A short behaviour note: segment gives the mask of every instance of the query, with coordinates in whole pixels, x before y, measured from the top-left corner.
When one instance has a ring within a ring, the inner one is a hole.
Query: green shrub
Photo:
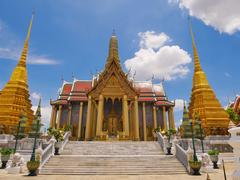
[[[54,136],[57,142],[63,141],[64,134],[64,130],[60,129],[50,128],[48,130],[48,135]]]
[[[7,148],[5,147],[0,149],[0,153],[3,155],[11,155],[9,154],[13,153],[13,149],[11,148]]]
[[[219,151],[217,150],[212,150],[208,151],[208,153],[210,156],[213,155],[219,155]]]

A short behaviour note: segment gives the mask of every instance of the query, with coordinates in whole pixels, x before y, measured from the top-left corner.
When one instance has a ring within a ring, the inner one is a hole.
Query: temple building
[[[33,19],[33,15],[29,26],[27,35],[21,55],[20,59],[18,63],[13,71],[9,81],[8,81],[4,87],[0,92],[0,127],[2,132],[7,133],[15,133],[15,131],[19,121],[20,115],[24,115],[27,119],[26,126],[27,130],[31,127],[32,121],[34,117],[32,108],[28,86],[27,74],[26,63],[28,51],[28,46],[30,35]]]
[[[233,109],[234,111],[235,112],[239,114],[240,116],[240,95],[236,95],[235,99],[234,100],[234,101],[229,103],[228,107]]]
[[[157,127],[161,127],[161,129],[166,131],[169,128],[175,128],[173,108],[175,104],[166,97],[162,83],[155,84],[151,81],[136,81],[130,78],[128,74],[123,72],[120,62],[118,51],[118,41],[116,35],[111,36],[109,46],[109,52],[104,69],[101,73],[89,80],[78,80],[76,79],[72,82],[64,82],[61,88],[60,93],[57,99],[53,101],[51,99],[52,110],[50,126],[51,127],[61,128],[71,124],[73,137],[77,140],[140,140],[145,141],[154,139],[153,132]]]
[[[205,73],[202,69],[197,51],[196,45],[194,39],[194,38],[191,26],[190,29],[192,38],[192,42],[194,62],[194,71],[192,85],[192,90],[189,107],[189,116],[194,122],[196,115],[200,117],[201,123],[206,135],[223,135],[228,134],[229,117],[221,105],[215,94],[208,81]]]

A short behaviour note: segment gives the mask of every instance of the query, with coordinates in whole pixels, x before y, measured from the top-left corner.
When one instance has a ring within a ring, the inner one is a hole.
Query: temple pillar
[[[59,105],[58,115],[57,122],[57,129],[61,128],[60,127],[61,118],[62,114],[62,105]]]
[[[170,107],[170,113],[169,111],[170,117],[170,125],[169,125],[171,129],[175,129],[175,123],[174,118],[173,107]]]
[[[92,103],[92,99],[90,95],[88,98],[87,116],[86,121],[86,129],[85,136],[85,140],[90,140],[91,136],[91,113]]]
[[[98,137],[100,137],[102,132],[103,120],[103,110],[104,100],[103,95],[99,95],[98,109],[97,120],[96,135]]]
[[[56,122],[56,117],[57,109],[55,105],[52,105],[52,111],[51,115],[50,126],[51,128],[55,128]]]
[[[81,133],[82,123],[83,109],[83,102],[80,102],[79,118],[78,125],[78,133],[77,138],[80,139],[81,137]]]
[[[68,117],[67,124],[65,125],[70,125],[71,123],[71,117],[72,111],[72,107],[73,106],[69,105],[68,110]]]
[[[166,108],[164,105],[162,108],[163,124],[162,131],[163,129],[166,133],[167,129],[167,125],[166,114]]]
[[[146,115],[145,102],[143,102],[142,105],[143,120],[143,137],[144,141],[147,141],[147,134],[146,119]]]
[[[139,97],[135,96],[134,103],[134,127],[135,125],[134,130],[134,136],[135,140],[139,140],[140,139],[139,136],[139,117],[138,112],[139,114],[138,109],[138,98]]]
[[[122,103],[123,115],[123,128],[124,134],[125,136],[129,136],[129,124],[128,109],[128,105],[127,96],[125,95],[124,94]]]
[[[96,117],[97,113],[96,103],[95,101],[92,109],[92,137],[95,137],[96,135],[96,122],[97,124],[96,120],[97,121]]]
[[[153,125],[154,131],[157,127],[157,113],[156,115],[157,111],[156,113],[156,108],[157,107],[153,106]]]

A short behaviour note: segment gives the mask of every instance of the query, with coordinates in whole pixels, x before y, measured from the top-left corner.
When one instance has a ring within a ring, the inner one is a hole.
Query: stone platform
[[[158,142],[134,142],[130,141],[126,142],[100,142],[96,141],[90,142],[78,142],[69,142],[61,153],[61,155],[52,157],[44,166],[41,170],[41,174],[46,174],[50,175],[55,174],[66,174],[99,175],[154,175],[177,174],[185,174],[187,173],[185,169],[179,161],[173,156],[166,156],[162,151]]]

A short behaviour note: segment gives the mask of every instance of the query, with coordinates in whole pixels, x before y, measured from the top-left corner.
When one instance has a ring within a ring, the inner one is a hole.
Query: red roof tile
[[[69,95],[70,94],[72,86],[72,84],[64,84],[61,94],[63,94],[66,95],[64,94]]]
[[[92,81],[75,81],[74,83],[73,90],[74,92],[83,91],[85,92],[90,90],[92,87]]]

